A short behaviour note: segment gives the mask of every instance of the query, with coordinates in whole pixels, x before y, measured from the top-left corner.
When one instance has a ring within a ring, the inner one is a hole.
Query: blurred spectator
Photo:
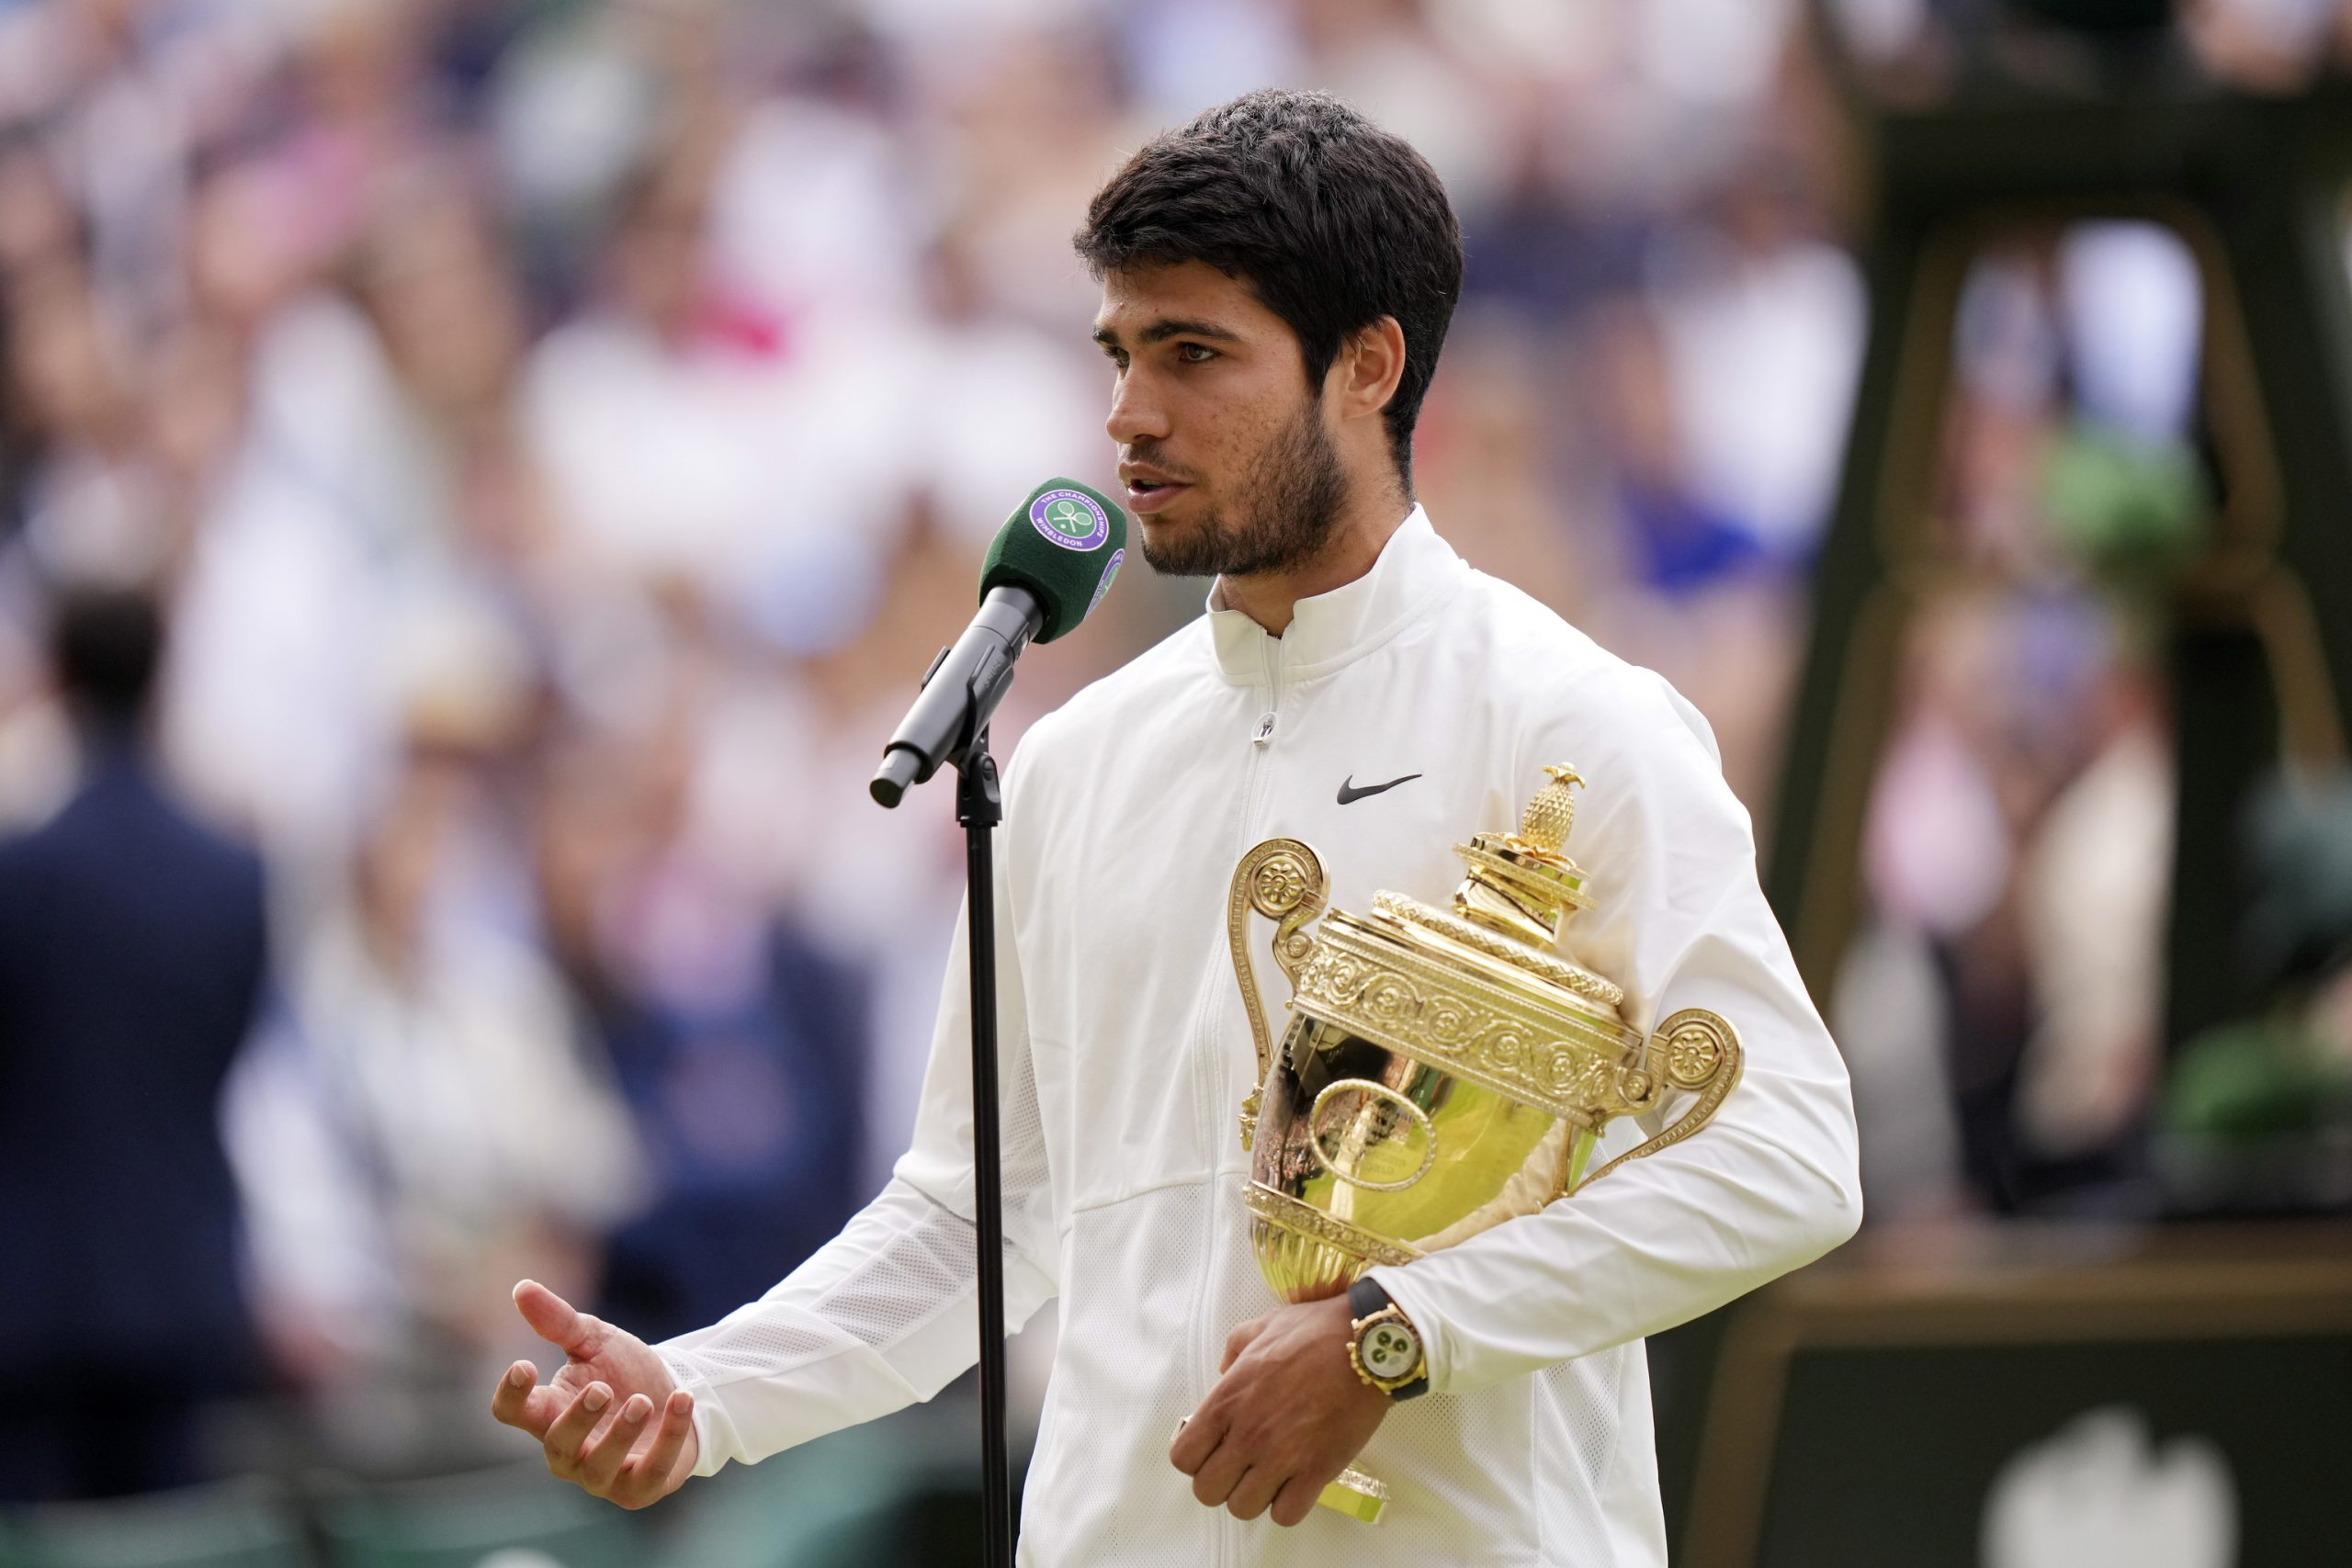
[[[79,587],[62,592],[52,609],[51,653],[58,690],[77,725],[82,778],[73,798],[49,824],[0,848],[0,1254],[10,1261],[0,1272],[0,1498],[99,1497],[175,1484],[198,1474],[196,1416],[206,1400],[249,1388],[259,1370],[236,1262],[237,1198],[217,1126],[220,1088],[262,1003],[266,950],[262,868],[253,854],[192,821],[157,778],[146,732],[164,634],[153,601],[133,589]]]
[[[1850,259],[1817,234],[1794,171],[1775,162],[1747,168],[1712,204],[1713,221],[1675,230],[1660,240],[1651,268],[1651,296],[1672,374],[1675,426],[1686,446],[1692,489],[1771,558],[1806,561],[1827,518],[1861,346],[1864,311],[1860,278]]]
[[[1884,755],[1864,831],[1865,874],[1877,922],[1849,957],[1836,1022],[1850,1043],[1859,1096],[1882,1107],[1863,1146],[1902,1126],[1948,1128],[1884,1150],[1899,1167],[1888,1210],[1966,1201],[1999,1212],[2152,1201],[2140,1145],[2160,1055],[2161,953],[2172,841],[2171,775],[2165,717],[2151,680],[2101,604],[2072,593],[1990,586],[1931,602],[1913,639],[1899,725]],[[1939,1145],[1951,1162],[1939,1174],[1917,1163]]]
[[[23,494],[28,543],[45,572],[123,579],[159,577],[175,553],[161,531],[164,513],[144,437],[131,349],[91,277],[77,263],[66,259],[34,267],[14,281],[9,300],[11,378],[33,446]]]
[[[633,1207],[640,1192],[640,1157],[626,1111],[559,975],[535,946],[527,870],[517,850],[512,764],[528,692],[525,671],[490,622],[452,609],[420,629],[408,660],[401,761],[357,844],[346,878],[307,918],[290,956],[289,1013],[234,1086],[231,1121],[236,1160],[253,1213],[253,1249],[275,1346],[296,1375],[332,1393],[435,1383],[500,1356],[514,1327],[506,1292],[518,1271],[582,1288],[595,1273],[598,1237]]]
[[[2127,652],[2097,675],[2084,705],[2088,757],[2079,773],[2057,792],[2023,852],[2020,916],[2037,1019],[2023,1049],[2016,1109],[2021,1141],[2036,1157],[2052,1162],[2132,1156],[2122,1149],[2139,1132],[2163,1066],[2161,960],[2169,897],[2175,823],[2173,762],[2162,699],[2154,672]]]
[[[838,1230],[862,1200],[859,1108],[869,1038],[859,976],[785,923],[773,920],[748,887],[730,897],[723,873],[676,836],[684,825],[677,771],[645,767],[642,753],[582,746],[557,761],[539,804],[537,875],[555,954],[589,1010],[646,1146],[650,1200],[608,1240],[599,1311],[658,1338],[703,1325],[756,1297]]]
[[[890,340],[876,343],[868,317],[836,299],[773,297],[728,274],[713,252],[714,205],[722,174],[742,149],[741,117],[712,107],[683,120],[650,154],[624,196],[591,308],[550,334],[534,352],[523,391],[522,415],[532,452],[548,478],[567,553],[598,572],[685,582],[720,606],[759,615],[781,643],[798,650],[838,643],[868,608],[896,505],[888,468]]]
[[[1787,566],[1808,556],[1810,540],[1766,544],[1750,523],[1708,491],[1691,457],[1693,439],[1679,389],[1682,384],[1657,312],[1623,299],[1594,311],[1589,341],[1595,414],[1609,485],[1601,514],[1612,521],[1627,579],[1623,591],[1598,603],[1586,622],[1592,633],[1627,658],[1660,671],[1701,707],[1714,729],[1725,777],[1752,809],[1763,809],[1779,751],[1777,739],[1798,643]]]

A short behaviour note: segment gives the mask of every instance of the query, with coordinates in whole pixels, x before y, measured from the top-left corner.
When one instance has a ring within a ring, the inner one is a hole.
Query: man
[[[82,587],[61,594],[51,621],[51,666],[82,744],[82,784],[47,825],[0,848],[0,1500],[54,1499],[137,1493],[196,1480],[195,1420],[204,1399],[246,1389],[256,1378],[257,1358],[236,1267],[237,1197],[217,1125],[221,1085],[262,1002],[266,954],[263,868],[254,855],[189,820],[156,783],[143,737],[163,641],[155,605],[134,591]]]
[[[1151,563],[1163,571],[1219,574],[1208,615],[1036,725],[1010,769],[1001,914],[1009,1321],[1059,1294],[1062,1337],[1024,1506],[1024,1561],[1038,1564],[1631,1564],[1665,1561],[1642,1337],[1708,1310],[1844,1240],[1860,1217],[1847,1078],[1758,888],[1747,818],[1723,784],[1704,723],[1655,675],[1620,663],[1519,592],[1464,566],[1410,499],[1410,433],[1460,288],[1459,232],[1434,174],[1414,152],[1327,96],[1264,91],[1213,110],[1148,145],[1097,195],[1077,244],[1103,284],[1095,335],[1115,369],[1110,430]],[[1580,922],[1577,956],[1625,985],[1637,1024],[1696,1005],[1733,1020],[1749,1052],[1746,1077],[1709,1128],[1567,1199],[1372,1280],[1412,1326],[1430,1397],[1399,1404],[1351,1367],[1349,1299],[1272,1308],[1248,1247],[1235,1112],[1255,1077],[1254,1051],[1223,942],[1227,876],[1249,845],[1285,834],[1320,848],[1339,908],[1365,908],[1375,887],[1434,896],[1455,881],[1449,847],[1473,830],[1512,824],[1545,764],[1572,761],[1589,781],[1575,845],[1602,899]],[[975,1359],[967,1021],[951,982],[913,1146],[887,1190],[830,1246],[757,1303],[654,1351],[525,1284],[520,1308],[571,1359],[548,1389],[520,1363],[494,1396],[499,1416],[541,1435],[553,1470],[623,1504],[932,1394]],[[1395,1495],[1378,1529],[1314,1507],[1319,1488],[1358,1455]]]

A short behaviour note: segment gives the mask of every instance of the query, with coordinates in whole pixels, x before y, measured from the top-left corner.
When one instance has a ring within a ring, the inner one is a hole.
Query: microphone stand
[[[1003,817],[999,777],[983,728],[957,756],[956,818],[966,831],[967,871],[967,935],[970,964],[973,1145],[977,1238],[983,1498],[983,1562],[987,1568],[1012,1568],[1012,1516],[1006,1431],[1006,1384],[1001,1179],[992,833]]]

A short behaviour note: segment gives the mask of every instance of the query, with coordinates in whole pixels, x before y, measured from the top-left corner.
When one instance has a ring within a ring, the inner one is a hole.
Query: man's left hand
[[[1219,1381],[1177,1436],[1169,1454],[1176,1469],[1193,1477],[1193,1495],[1206,1506],[1226,1506],[1238,1518],[1253,1519],[1270,1509],[1277,1525],[1295,1526],[1312,1511],[1322,1490],[1361,1451],[1388,1410],[1390,1397],[1360,1379],[1348,1353],[1353,1314],[1345,1295],[1308,1303],[1283,1306],[1234,1330],[1227,1343]]]

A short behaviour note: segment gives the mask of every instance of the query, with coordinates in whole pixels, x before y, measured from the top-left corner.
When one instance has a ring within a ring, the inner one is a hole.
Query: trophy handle
[[[1648,1038],[1644,1062],[1654,1081],[1700,1095],[1695,1104],[1664,1131],[1630,1151],[1611,1160],[1577,1184],[1578,1190],[1623,1165],[1687,1138],[1705,1126],[1740,1078],[1745,1055],[1737,1034],[1728,1021],[1706,1010],[1688,1009],[1667,1019]]]
[[[1240,1115],[1244,1150],[1252,1147],[1261,1097],[1272,1066],[1273,1048],[1249,953],[1249,915],[1252,909],[1278,922],[1272,945],[1277,964],[1294,983],[1313,950],[1313,939],[1301,929],[1323,911],[1327,885],[1322,863],[1311,846],[1291,838],[1262,840],[1242,858],[1231,881],[1228,904],[1228,944],[1253,1039],[1258,1069],[1256,1081]]]

